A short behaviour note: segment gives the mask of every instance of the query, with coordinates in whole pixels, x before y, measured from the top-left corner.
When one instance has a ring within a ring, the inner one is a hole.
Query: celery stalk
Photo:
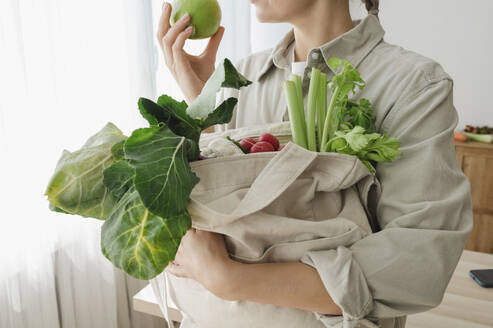
[[[308,150],[317,152],[316,129],[316,124],[315,126],[319,89],[320,91],[320,71],[313,67],[311,73],[311,77],[308,94],[307,115],[306,126],[307,134]]]
[[[302,88],[302,80],[301,76],[295,74],[291,74],[290,76],[290,80],[294,82],[295,82],[298,101],[298,109],[300,113],[300,123],[303,127],[304,134],[306,137],[306,126],[305,115],[303,99]]]
[[[327,76],[325,73],[321,73],[320,79],[319,102],[317,106],[317,128],[318,146],[321,151],[322,148],[322,141],[323,129],[327,112]]]
[[[283,89],[285,94],[286,100],[288,106],[288,110],[290,118],[291,130],[292,130],[293,138],[294,143],[304,148],[307,148],[307,144],[306,135],[304,130],[305,126],[302,124],[302,120],[300,116],[301,111],[299,107],[299,102],[297,94],[296,86],[295,82],[291,81],[285,81],[283,84]]]
[[[339,95],[341,89],[340,89],[339,85],[335,90],[332,96],[329,106],[328,112],[325,119],[323,132],[322,137],[322,141],[321,152],[327,152],[328,150],[329,134],[329,127],[332,122],[331,118],[335,106],[336,100]],[[332,134],[335,132],[333,131],[330,133]]]
[[[465,132],[465,133],[470,140],[479,142],[488,143],[492,143],[493,141],[493,135],[477,134],[476,134]]]

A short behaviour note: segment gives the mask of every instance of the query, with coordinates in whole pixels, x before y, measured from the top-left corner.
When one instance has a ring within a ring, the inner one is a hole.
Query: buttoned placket
[[[302,92],[305,101],[308,91],[311,77],[311,73],[313,66],[322,72],[327,74],[328,81],[332,78],[333,73],[325,62],[320,49],[319,48],[315,48],[308,53],[307,65],[305,69],[304,74],[302,78]],[[287,107],[286,108],[285,113],[283,117],[283,121],[289,121],[289,113]],[[329,97],[332,91],[328,90]],[[306,105],[305,107],[305,115],[306,113]]]

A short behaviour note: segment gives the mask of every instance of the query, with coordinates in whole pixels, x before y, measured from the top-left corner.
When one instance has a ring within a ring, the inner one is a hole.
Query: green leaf
[[[161,122],[166,122],[169,118],[169,114],[165,112],[163,108],[152,101],[146,98],[139,98],[138,103],[138,107],[141,114],[149,123],[151,125],[157,125]]]
[[[229,123],[232,119],[234,107],[236,106],[237,102],[236,98],[231,97],[227,99],[218,107],[211,113],[208,116],[205,120],[201,122],[201,129],[204,130],[208,128],[217,124],[222,124]]]
[[[169,121],[165,122],[172,131],[179,136],[183,136],[188,138],[198,143],[200,136],[201,132],[200,121],[192,118],[187,114],[187,105],[185,101],[179,102],[176,101],[172,98],[166,95],[163,95],[159,98],[157,103],[170,113],[170,117]]]
[[[368,148],[368,153],[367,157],[371,160],[378,162],[390,162],[394,161],[398,157],[403,154],[397,149],[400,147],[400,143],[397,139],[389,137],[385,135],[380,135],[380,137],[373,140],[370,144]]]
[[[241,146],[239,142],[233,139],[228,136],[226,136],[226,139],[230,141],[238,147],[244,154],[248,154],[248,152]]]
[[[183,136],[198,143],[201,132],[200,121],[190,118],[186,112],[187,106],[184,101],[178,102],[166,95],[163,95],[159,98],[157,103],[145,98],[139,98],[139,108],[141,113],[149,122],[151,126],[161,123],[166,124],[170,129],[174,133],[179,136]]]
[[[394,138],[390,138],[384,134],[374,133],[367,134],[363,127],[357,126],[350,130],[344,130],[336,131],[335,136],[328,144],[329,148],[329,151],[356,156],[367,166],[370,172],[374,173],[375,171],[370,161],[377,162],[393,162],[397,157],[403,154],[397,149],[400,147],[400,143]]]
[[[124,159],[124,148],[123,150],[124,145],[126,138],[123,140],[119,142],[112,146],[111,151],[112,156],[115,161]]]
[[[137,191],[131,187],[125,194],[103,225],[101,233],[101,246],[103,254],[116,266],[135,278],[146,280],[152,279],[163,271],[170,261],[174,260],[181,238],[191,226],[191,219],[189,214],[185,211],[176,216],[164,218],[154,215],[144,206]]]
[[[222,88],[230,88],[239,89],[242,87],[247,86],[252,83],[238,72],[234,66],[228,59],[225,59],[218,67],[206,83],[200,94],[194,102],[188,107],[187,112],[190,117],[197,119],[206,119],[210,113],[214,111],[216,103],[216,94]]]
[[[71,214],[57,207],[50,203],[49,206],[49,208],[51,211],[65,214]]]
[[[121,199],[126,192],[133,186],[133,180],[135,176],[135,169],[129,165],[128,161],[124,160],[120,160],[112,165],[108,168],[104,170],[103,175],[103,183],[117,200]]]
[[[346,132],[344,136],[349,146],[353,151],[358,152],[362,150],[368,145],[368,141],[366,137],[364,128],[360,127],[361,126],[356,126],[351,130],[347,132]],[[336,134],[337,136],[337,131]]]
[[[222,65],[224,68],[225,76],[221,86],[224,88],[230,88],[239,89],[242,87],[250,85],[252,82],[246,79],[242,74],[238,72],[234,65],[233,65],[229,59],[225,58]]]
[[[328,66],[336,73],[329,84],[329,87],[332,89],[333,93],[329,106],[328,113],[324,124],[324,128],[322,136],[322,144],[321,151],[327,151],[328,142],[334,137],[335,132],[339,130],[341,125],[347,115],[347,107],[349,95],[352,91],[353,95],[357,89],[363,89],[365,86],[365,82],[361,77],[359,72],[346,60],[344,60],[334,57],[327,61]]]
[[[103,129],[88,140],[81,149],[75,152],[64,151],[64,152],[57,165],[55,172],[50,180],[47,188],[45,194],[52,205],[68,213],[99,219],[105,219],[111,211],[116,201],[103,184],[103,171],[114,163],[114,161],[111,150],[114,145],[126,138],[117,127],[109,122]]]
[[[145,206],[154,214],[163,217],[167,217],[179,215],[185,211],[191,191],[199,180],[191,170],[189,162],[190,153],[197,150],[197,144],[189,139],[174,134],[167,126],[152,126],[148,128],[135,130],[132,135],[125,143],[125,153],[130,165],[136,169],[134,184]]]
[[[366,99],[362,98],[359,103],[352,101],[348,101],[347,106],[347,118],[344,120],[349,123],[353,126],[360,126],[364,128],[368,133],[372,133],[376,131],[374,115],[374,111],[371,107],[371,103]]]

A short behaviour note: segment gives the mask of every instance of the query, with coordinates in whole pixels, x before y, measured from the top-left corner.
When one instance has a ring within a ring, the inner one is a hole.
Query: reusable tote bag
[[[191,163],[192,169],[200,179],[191,194],[189,208],[194,228],[224,234],[228,251],[232,259],[245,263],[254,263],[298,261],[308,251],[334,249],[340,246],[349,246],[372,232],[367,218],[369,191],[379,193],[379,182],[356,157],[332,153],[317,153],[306,150],[290,142],[281,152],[260,153],[209,159]],[[167,313],[167,288],[174,304],[201,328],[302,327],[325,327],[313,312],[246,301],[225,301],[212,294],[194,280],[176,277],[165,272],[151,282],[161,301],[165,303],[162,308]],[[334,327],[342,325],[342,317],[334,317]],[[364,319],[369,326],[376,327]]]

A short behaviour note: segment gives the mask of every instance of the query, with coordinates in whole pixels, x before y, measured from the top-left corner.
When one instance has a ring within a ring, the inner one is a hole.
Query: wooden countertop
[[[438,307],[427,312],[409,316],[407,321],[406,328],[493,328],[493,288],[485,288],[481,287],[469,277],[469,271],[473,269],[493,269],[493,255],[489,254],[469,251],[464,251],[456,270],[446,291],[442,304]],[[149,285],[133,297],[133,305],[135,310],[155,316],[163,317],[162,313],[157,303],[150,285]],[[181,313],[175,308],[170,306],[170,315],[174,321],[181,321]]]
[[[469,271],[475,269],[493,269],[493,254],[488,254],[469,251],[464,251],[447,289],[443,300],[440,306],[427,312],[408,317],[406,328],[482,328],[493,327],[493,288],[484,288],[479,285],[469,277]]]
[[[455,145],[457,146],[473,148],[484,149],[489,149],[493,150],[493,143],[487,143],[472,141],[461,142],[459,141],[455,141]]]

